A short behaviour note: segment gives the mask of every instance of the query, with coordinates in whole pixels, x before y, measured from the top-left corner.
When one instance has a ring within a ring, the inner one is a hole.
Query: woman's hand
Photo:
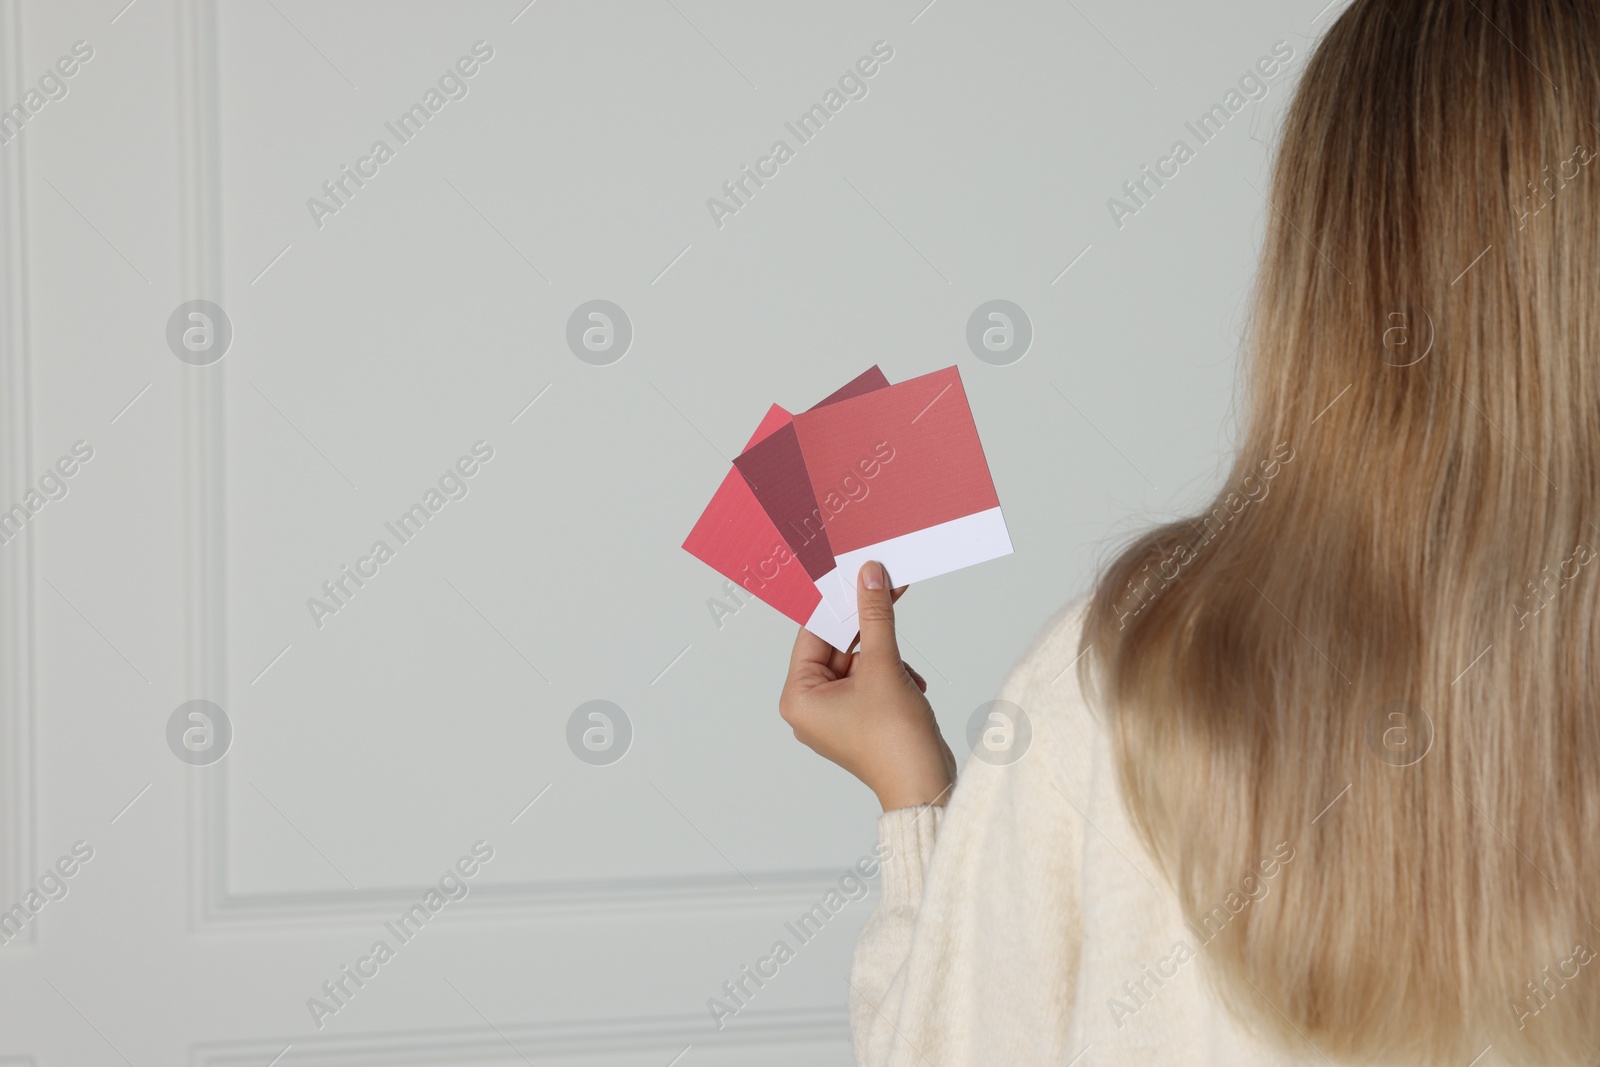
[[[867,562],[858,574],[858,601],[861,632],[859,652],[840,652],[802,627],[793,650],[789,673],[779,701],[780,714],[801,742],[856,776],[876,794],[884,810],[945,802],[954,780],[955,763],[924,694],[927,683],[901,659],[895,635],[893,602],[903,590],[890,591],[885,570],[876,562]]]

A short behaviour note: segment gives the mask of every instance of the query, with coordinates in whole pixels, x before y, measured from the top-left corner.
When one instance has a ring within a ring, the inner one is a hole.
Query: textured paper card
[[[958,368],[951,367],[795,415],[793,426],[826,530],[836,569],[822,581],[827,603],[848,605],[841,622],[854,618],[856,572],[868,558],[882,561],[896,587],[1011,553],[1013,549]]]

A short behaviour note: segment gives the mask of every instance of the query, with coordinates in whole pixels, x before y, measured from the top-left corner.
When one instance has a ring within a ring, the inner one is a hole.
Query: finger
[[[917,685],[920,691],[925,694],[927,690],[927,682],[923,676],[908,664],[904,664],[905,669],[910,676]]]
[[[886,571],[878,561],[869,561],[862,566],[858,575],[858,610],[861,633],[861,655],[869,664],[898,665],[901,661],[895,633],[895,613]]]
[[[799,629],[791,654],[786,686],[799,678],[816,674],[819,667],[826,671],[831,669],[831,659],[838,653],[827,641],[803,627]]]
[[[897,602],[900,597],[909,589],[909,585],[893,589],[891,595],[891,602]],[[851,642],[847,649],[845,655],[853,651],[860,640],[859,631]],[[836,669],[841,668],[836,659],[835,664]]]

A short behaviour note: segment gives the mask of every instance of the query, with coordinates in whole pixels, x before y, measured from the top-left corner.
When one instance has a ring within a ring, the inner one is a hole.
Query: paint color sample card
[[[951,367],[795,416],[793,425],[816,496],[825,513],[836,568],[824,582],[824,599],[829,605],[846,604],[843,620],[854,619],[856,575],[864,561],[880,560],[896,587],[1012,553],[1013,548],[957,367]]]
[[[774,404],[684,543],[685,549],[836,647],[845,650],[857,635],[855,584],[860,565],[871,558],[882,561],[896,587],[1012,553],[1013,549],[957,367],[951,367],[892,386],[876,366],[795,417]]]

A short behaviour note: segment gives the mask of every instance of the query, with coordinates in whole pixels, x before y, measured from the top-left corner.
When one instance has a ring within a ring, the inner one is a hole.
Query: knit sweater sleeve
[[[1086,597],[1063,607],[1042,629],[1009,674],[998,697],[1018,707],[1012,759],[982,750],[968,756],[947,807],[915,807],[884,812],[878,820],[882,896],[857,941],[850,981],[852,1031],[858,1067],[922,1064],[1065,1063],[1077,1050],[1068,1048],[1081,941],[1080,882],[1093,725],[1072,669]]]

